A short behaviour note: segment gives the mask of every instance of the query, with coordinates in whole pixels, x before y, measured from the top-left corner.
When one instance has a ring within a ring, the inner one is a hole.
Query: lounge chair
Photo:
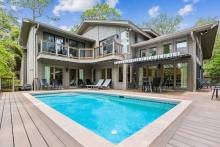
[[[98,88],[109,88],[111,83],[111,79],[106,79],[105,82]]]
[[[62,88],[60,82],[59,84],[58,80],[54,79],[52,81],[52,88],[55,89],[61,89]]]
[[[97,83],[96,85],[86,85],[87,88],[97,88],[101,87],[104,81],[104,79],[100,79]]]
[[[30,84],[25,84],[19,88],[19,90],[24,91],[30,91],[32,89],[32,85]]]

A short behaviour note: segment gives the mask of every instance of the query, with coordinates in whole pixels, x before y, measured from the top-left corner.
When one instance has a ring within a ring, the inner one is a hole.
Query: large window
[[[187,88],[188,84],[187,85],[188,81],[187,83],[188,79],[188,73],[187,75],[188,71],[188,64],[186,63],[178,63],[176,67],[176,87],[179,88]]]
[[[112,79],[112,69],[111,68],[107,68],[107,79]]]
[[[187,41],[183,40],[185,41],[180,41],[176,43],[176,51],[179,52],[184,53],[188,53],[188,50]]]
[[[70,69],[69,72],[69,85],[72,86],[76,86],[76,69]]]
[[[165,88],[173,88],[174,84],[174,66],[171,64],[167,64],[169,65],[163,65],[164,70],[164,74],[163,85],[167,87]]]
[[[148,73],[147,71],[148,75],[148,77],[151,81],[152,80],[157,76],[157,66],[152,66],[148,67]]]
[[[101,72],[101,78],[104,79],[106,78],[106,74],[105,69],[102,69]]]
[[[62,85],[63,81],[63,72],[62,68],[59,68],[51,66],[45,66],[45,79],[47,79],[47,82],[52,85],[54,82],[55,82],[60,85]]]
[[[166,54],[171,53],[172,48],[172,44],[165,44],[163,48],[163,54]]]
[[[123,82],[123,67],[121,65],[119,68],[119,82]]]
[[[149,48],[151,49],[145,49],[141,50],[141,57],[151,56],[155,56],[157,54],[156,51],[158,49],[154,48]]]

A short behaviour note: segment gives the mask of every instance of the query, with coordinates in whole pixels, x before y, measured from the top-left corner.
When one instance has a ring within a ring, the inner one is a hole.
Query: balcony
[[[39,55],[50,55],[68,58],[68,59],[79,60],[99,60],[108,57],[108,59],[111,59],[111,55],[113,57],[117,56],[123,58],[122,49],[123,47],[124,46],[116,42],[111,42],[113,43],[104,46],[100,46],[95,48],[77,48],[66,45],[59,44],[52,42],[41,40],[39,44],[38,45]]]

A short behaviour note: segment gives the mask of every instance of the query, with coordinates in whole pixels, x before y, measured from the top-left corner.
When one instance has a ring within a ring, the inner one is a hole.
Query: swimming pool
[[[51,107],[81,125],[109,141],[115,144],[119,143],[141,129],[146,126],[177,105],[177,103],[173,102],[162,101],[152,100],[151,99],[147,100],[139,99],[135,97],[120,96],[116,95],[96,93],[76,92],[66,92],[64,93],[55,93],[37,94],[33,94],[37,99]]]

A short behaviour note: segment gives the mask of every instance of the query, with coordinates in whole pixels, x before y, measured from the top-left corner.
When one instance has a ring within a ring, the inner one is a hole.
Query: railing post
[[[55,42],[55,48],[56,56],[58,53],[58,51],[56,46],[57,44]]]
[[[1,90],[1,77],[0,79],[0,92]]]
[[[112,53],[114,56],[115,52],[115,41],[113,41],[113,46]]]
[[[70,51],[70,47],[68,45],[67,52],[67,56],[69,57],[70,56],[69,51]]]
[[[13,75],[12,82],[12,92],[16,91],[15,90],[15,84],[14,77]]]
[[[80,53],[81,49],[79,47],[78,56],[79,60],[80,58]]]
[[[93,59],[95,59],[95,55],[94,57],[95,52],[95,48],[93,48],[92,53]]]
[[[42,53],[43,49],[43,40],[41,40],[40,49],[40,53]]]

